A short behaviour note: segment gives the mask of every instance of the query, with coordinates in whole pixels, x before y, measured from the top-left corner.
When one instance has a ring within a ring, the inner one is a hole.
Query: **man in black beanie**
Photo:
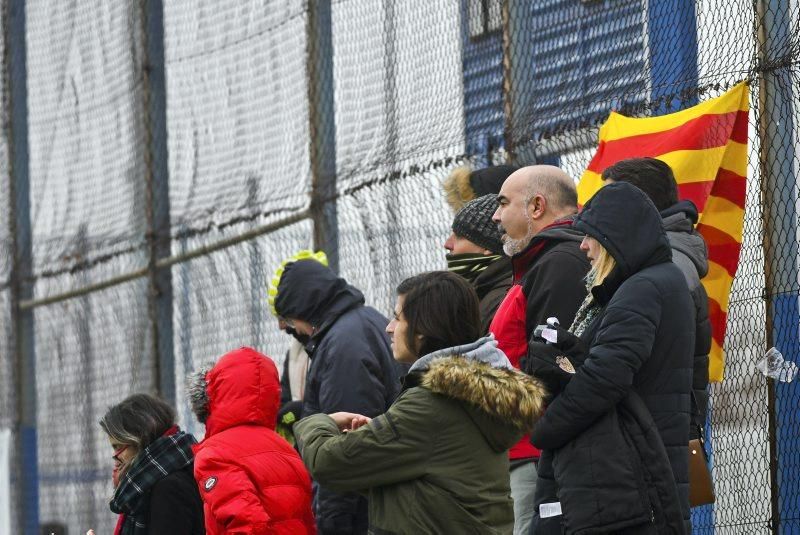
[[[310,359],[305,388],[302,417],[320,413],[348,412],[374,417],[384,413],[399,393],[401,366],[394,360],[389,337],[384,330],[390,321],[375,309],[364,305],[364,295],[318,261],[307,259],[288,263],[280,273],[274,303],[276,314],[285,325],[300,335],[308,337],[305,349]],[[340,534],[366,534],[368,527],[368,505],[365,497],[355,493],[337,493],[315,485],[315,512],[319,535]]]
[[[487,334],[496,311],[512,284],[512,266],[510,258],[503,254],[502,235],[496,224],[492,220],[492,216],[497,206],[496,194],[488,194],[468,202],[456,214],[452,224],[452,233],[443,246],[449,251],[447,258],[449,270],[462,276],[471,282],[479,297],[482,329]]]

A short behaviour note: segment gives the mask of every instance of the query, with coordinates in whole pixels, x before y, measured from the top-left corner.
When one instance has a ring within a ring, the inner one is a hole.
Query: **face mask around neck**
[[[462,254],[450,254],[446,255],[448,270],[461,276],[471,282],[494,261],[501,257],[498,255],[484,255],[480,253],[466,253]]]
[[[284,330],[285,332],[293,337],[305,347],[310,341],[311,337],[308,335],[302,334],[298,332],[292,327],[286,327]]]

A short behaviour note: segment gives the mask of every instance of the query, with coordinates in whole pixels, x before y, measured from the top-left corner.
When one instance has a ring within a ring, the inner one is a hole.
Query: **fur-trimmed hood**
[[[447,202],[454,214],[457,213],[464,205],[468,201],[477,197],[469,181],[471,170],[468,166],[461,166],[454,169],[442,184]]]
[[[488,194],[498,194],[505,179],[519,168],[507,165],[498,165],[476,170],[472,170],[468,165],[455,168],[445,180],[443,184],[443,188],[447,202],[455,215],[469,201]]]
[[[411,367],[410,374],[419,375],[419,385],[435,393],[464,402],[466,410],[492,447],[499,451],[507,449],[519,440],[520,436],[529,432],[544,409],[545,389],[539,381],[513,368],[504,353],[498,349],[494,337],[490,335],[467,345],[441,350],[421,358]]]

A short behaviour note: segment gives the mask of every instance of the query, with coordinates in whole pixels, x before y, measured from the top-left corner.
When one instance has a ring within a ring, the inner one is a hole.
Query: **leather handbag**
[[[703,441],[702,439],[693,439],[689,441],[689,499],[691,507],[715,503],[715,496],[711,474],[709,469]]]

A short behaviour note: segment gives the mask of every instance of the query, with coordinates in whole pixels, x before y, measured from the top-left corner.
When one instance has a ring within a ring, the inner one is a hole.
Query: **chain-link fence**
[[[441,184],[457,165],[557,163],[577,180],[593,155],[599,126],[613,109],[634,117],[670,113],[722,93],[742,79],[750,81],[750,110],[748,182],[742,251],[728,310],[725,381],[712,385],[709,438],[718,503],[694,510],[693,521],[697,533],[800,533],[800,430],[797,383],[775,384],[757,372],[753,363],[773,344],[790,360],[798,359],[798,137],[800,121],[800,4],[795,0],[442,0],[239,1],[33,2],[2,0],[2,129],[0,162],[0,426],[16,431],[12,483],[15,532],[35,533],[35,522],[65,524],[71,533],[110,533],[115,519],[109,511],[111,452],[97,422],[107,407],[135,391],[158,391],[175,401],[182,427],[202,436],[184,401],[183,377],[199,365],[241,345],[251,345],[281,361],[289,342],[266,307],[266,283],[279,262],[299,248],[325,246],[341,274],[364,291],[368,303],[388,314],[397,282],[410,274],[445,267],[443,246],[451,218]]]

